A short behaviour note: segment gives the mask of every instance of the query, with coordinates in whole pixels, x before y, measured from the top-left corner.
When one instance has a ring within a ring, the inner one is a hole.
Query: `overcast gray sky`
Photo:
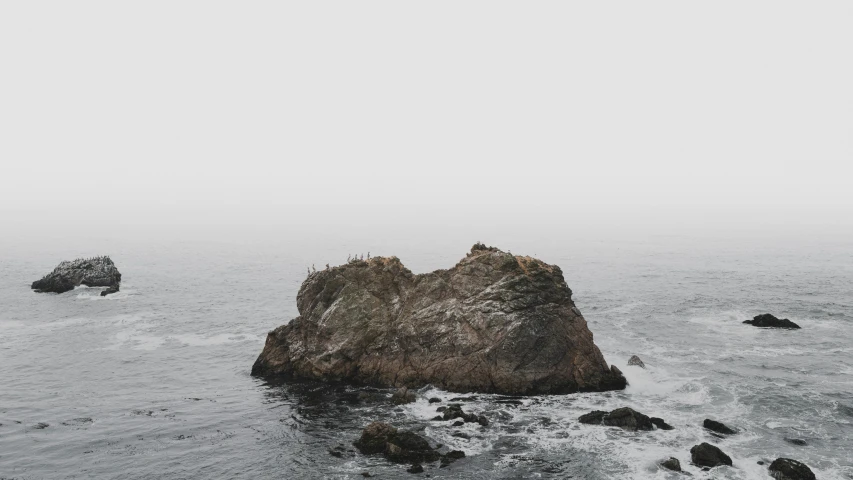
[[[445,211],[479,205],[610,217],[636,221],[635,212],[680,211],[749,223],[768,216],[795,226],[839,222],[851,225],[853,156],[853,1],[790,2],[774,1],[535,2],[215,2],[3,2],[0,7],[0,220],[17,227],[94,214],[132,224],[241,223],[286,219],[287,212],[343,208],[355,211],[414,205]]]

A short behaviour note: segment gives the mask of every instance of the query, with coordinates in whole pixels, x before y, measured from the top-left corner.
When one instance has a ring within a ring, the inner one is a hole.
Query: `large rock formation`
[[[418,387],[429,384],[452,391],[472,391],[511,394],[537,394],[624,389],[627,380],[615,369],[611,371],[594,342],[586,321],[574,304],[560,268],[530,257],[517,256],[478,243],[454,268],[414,276],[396,257],[352,261],[347,264],[309,274],[297,296],[298,317],[269,333],[264,348],[251,370],[254,376],[280,375],[296,379],[342,380],[371,385]]]
[[[79,285],[84,285],[90,287],[109,287],[101,292],[102,296],[120,291],[121,274],[108,256],[101,256],[92,258],[61,262],[53,271],[42,278],[32,283],[32,288],[38,292],[50,292],[61,293],[72,290]]]

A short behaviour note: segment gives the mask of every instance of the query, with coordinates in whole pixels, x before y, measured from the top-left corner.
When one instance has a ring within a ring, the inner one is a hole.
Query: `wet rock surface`
[[[625,430],[634,431],[641,430],[646,431],[653,430],[655,426],[665,430],[671,430],[673,427],[665,423],[663,419],[654,417],[654,421],[649,417],[628,407],[623,407],[610,412],[602,411],[594,411],[579,417],[578,421],[585,424],[609,426],[619,427]]]
[[[672,457],[667,460],[661,463],[660,466],[666,469],[678,472],[682,472],[680,462],[677,458]]]
[[[768,470],[770,474],[774,479],[781,480],[815,480],[816,477],[809,467],[798,461],[786,458],[778,458],[771,463]]]
[[[251,372],[257,376],[279,376],[296,379],[341,380],[353,383],[414,388],[430,384],[446,390],[530,395],[623,389],[627,382],[617,369],[610,369],[596,345],[584,319],[575,305],[560,268],[527,256],[517,256],[478,243],[465,258],[452,268],[419,275],[412,274],[396,257],[375,257],[311,273],[304,282],[297,297],[298,317],[271,332]]]
[[[120,291],[121,274],[108,256],[97,257],[61,262],[53,271],[42,278],[32,283],[31,288],[37,292],[44,293],[48,292],[63,293],[72,290],[76,287],[82,285],[90,287],[109,287],[101,292],[101,296]]]
[[[738,432],[731,428],[720,422],[709,419],[705,419],[703,423],[703,427],[708,430],[721,434],[726,435],[730,435],[735,434]]]
[[[743,323],[752,325],[758,327],[773,328],[796,329],[800,329],[801,327],[788,319],[780,319],[771,314],[762,314],[756,316],[751,320],[744,321]]]
[[[382,422],[374,422],[365,427],[360,438],[353,443],[362,454],[374,454],[383,453],[388,460],[397,463],[415,463],[435,461],[440,458],[440,454],[430,446],[426,439],[411,431],[399,431],[389,424]]]
[[[716,446],[704,442],[699,445],[692,447],[690,451],[692,463],[698,466],[711,468],[723,465],[732,466],[732,459]]]

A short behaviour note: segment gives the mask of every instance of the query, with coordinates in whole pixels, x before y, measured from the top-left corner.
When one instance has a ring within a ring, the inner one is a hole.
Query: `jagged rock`
[[[788,329],[800,329],[801,327],[788,319],[780,319],[770,314],[763,314],[755,316],[752,320],[745,320],[743,323],[759,327],[785,328]]]
[[[715,421],[710,419],[705,419],[703,423],[704,428],[721,434],[728,435],[736,434],[738,431],[734,430],[720,422]]]
[[[702,444],[692,447],[690,451],[691,455],[691,460],[696,466],[713,468],[722,465],[732,466],[732,461],[730,457],[723,452],[717,447],[704,442]]]
[[[397,429],[389,424],[382,422],[373,422],[364,428],[361,437],[353,443],[359,451],[364,454],[370,454],[381,453],[385,451],[386,445],[391,438],[397,434]]]
[[[475,414],[465,413],[459,404],[450,404],[443,412],[443,420],[449,420],[459,418],[463,421],[467,423],[468,422],[474,423],[478,422],[480,417]]]
[[[39,292],[48,292],[61,293],[72,290],[76,287],[82,285],[90,287],[109,287],[101,293],[102,296],[120,291],[121,274],[108,256],[85,259],[78,259],[71,261],[63,261],[50,273],[46,275],[41,279],[33,282],[31,288]]]
[[[373,422],[364,429],[360,438],[353,443],[362,454],[370,454],[383,453],[388,460],[399,463],[418,463],[427,461],[437,461],[441,455],[429,446],[428,442],[422,437],[410,431],[399,431],[391,425],[381,422]]]
[[[627,380],[615,369],[609,369],[585,321],[574,304],[560,268],[530,257],[517,256],[477,243],[466,257],[450,269],[415,275],[395,257],[352,261],[347,264],[309,274],[297,296],[298,317],[271,332],[252,370],[252,375],[305,379],[342,380],[356,383],[415,388],[428,384],[447,390],[513,394],[547,394],[624,389]]]
[[[633,354],[628,361],[628,365],[631,366],[638,366],[642,368],[646,368],[644,363],[638,356],[634,355]]]
[[[675,428],[670,425],[666,423],[663,419],[656,417],[650,417],[650,420],[653,425],[662,430],[672,430]]]
[[[654,417],[654,421],[649,417],[628,407],[622,407],[609,412],[601,411],[594,411],[583,415],[577,420],[581,423],[596,425],[612,426],[619,427],[625,430],[633,431],[642,430],[646,431],[653,430],[654,426],[665,430],[669,430],[673,429],[660,418]]]
[[[778,458],[769,465],[770,475],[777,480],[815,480],[816,477],[809,467],[798,461],[786,458]]]
[[[667,469],[672,471],[681,472],[680,461],[676,458],[672,457],[667,460],[661,463],[660,466]]]
[[[401,387],[392,395],[391,400],[393,404],[397,405],[411,403],[416,401],[416,395],[405,387]]]

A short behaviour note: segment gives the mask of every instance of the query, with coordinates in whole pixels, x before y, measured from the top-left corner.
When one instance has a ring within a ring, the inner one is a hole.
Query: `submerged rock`
[[[691,455],[691,460],[696,466],[713,468],[722,465],[732,466],[732,459],[716,446],[703,442],[702,444],[692,447],[690,451]]]
[[[415,463],[435,461],[440,458],[440,454],[430,447],[426,439],[410,431],[399,431],[394,427],[384,422],[373,422],[364,429],[360,438],[353,443],[362,454],[370,454],[383,453],[388,460],[398,463]]]
[[[661,463],[660,466],[666,469],[678,472],[682,472],[680,462],[677,458],[671,457],[669,459]]]
[[[791,444],[799,446],[805,446],[809,444],[805,441],[806,440],[795,438],[787,438],[787,437],[783,440]]]
[[[634,355],[633,354],[628,361],[628,365],[631,366],[638,366],[642,368],[646,368],[644,363],[638,356]]]
[[[530,257],[517,256],[477,243],[466,257],[450,269],[415,275],[395,257],[352,261],[347,264],[309,274],[297,296],[298,317],[269,333],[265,346],[252,369],[253,376],[280,376],[296,379],[344,380],[356,383],[415,388],[430,384],[446,390],[515,394],[546,394],[625,389],[626,379],[615,369],[609,369],[574,301],[560,268]]]
[[[728,435],[736,434],[737,431],[727,426],[720,422],[709,419],[705,419],[703,423],[704,428],[721,434]]]
[[[41,279],[33,282],[31,288],[37,292],[47,292],[62,293],[72,290],[76,287],[82,285],[90,287],[109,287],[101,293],[102,296],[118,292],[121,280],[121,274],[108,256],[92,258],[61,262],[52,272],[46,275]]]
[[[800,329],[801,327],[788,319],[780,319],[770,314],[762,314],[756,316],[751,320],[744,321],[743,323],[752,325],[758,327],[784,328],[789,329]]]
[[[770,476],[778,480],[815,480],[816,477],[809,467],[798,461],[786,458],[778,458],[769,465]]]
[[[610,412],[600,411],[594,411],[579,417],[578,422],[586,424],[599,425],[620,427],[625,430],[634,431],[641,430],[646,431],[653,430],[655,426],[664,430],[674,429],[660,418],[655,417],[651,418],[628,407],[623,407]]]

